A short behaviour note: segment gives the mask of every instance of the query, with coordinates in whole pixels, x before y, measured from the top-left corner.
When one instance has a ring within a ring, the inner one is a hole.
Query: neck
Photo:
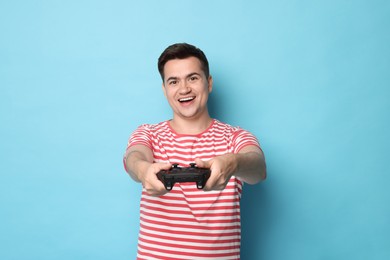
[[[207,129],[211,124],[213,120],[208,114],[202,118],[194,119],[189,119],[185,118],[175,117],[170,121],[170,125],[174,131],[175,131],[180,134],[188,134],[193,135],[201,133]]]

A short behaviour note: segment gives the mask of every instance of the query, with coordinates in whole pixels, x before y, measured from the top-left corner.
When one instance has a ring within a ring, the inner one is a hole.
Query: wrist
[[[135,176],[138,180],[139,181],[143,183],[147,172],[149,167],[150,167],[151,163],[146,161],[140,160],[139,160],[134,163],[134,167],[135,171],[134,172]]]

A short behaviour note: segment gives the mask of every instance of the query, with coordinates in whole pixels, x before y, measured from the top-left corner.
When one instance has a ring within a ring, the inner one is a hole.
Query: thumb
[[[210,161],[204,161],[198,158],[196,159],[195,160],[196,166],[200,168],[210,168],[211,166],[211,165]]]
[[[172,166],[170,163],[159,163],[159,170],[169,170]]]

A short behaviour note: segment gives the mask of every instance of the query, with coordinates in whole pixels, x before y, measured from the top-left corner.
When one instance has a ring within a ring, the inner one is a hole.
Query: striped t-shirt
[[[205,191],[197,189],[195,183],[175,183],[171,191],[160,197],[150,197],[144,189],[142,193],[140,207],[140,230],[138,244],[137,259],[240,259],[240,251],[241,230],[240,221],[240,200],[243,183],[240,179],[233,176],[223,191]],[[169,121],[165,121],[158,124],[149,124],[141,125],[131,136],[128,143],[128,148],[134,145],[144,145],[152,149],[155,162],[163,162],[176,163],[183,167],[187,167],[197,159],[208,160],[216,156],[228,153],[238,153],[244,146],[251,145],[259,146],[256,137],[247,131],[240,128],[231,126],[214,119],[209,128],[198,135],[184,135],[176,133],[170,126]]]

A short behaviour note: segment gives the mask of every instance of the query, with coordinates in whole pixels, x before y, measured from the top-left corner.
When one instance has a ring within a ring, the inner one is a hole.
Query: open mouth
[[[191,97],[187,97],[178,99],[179,102],[182,103],[190,102],[196,98],[193,96]]]

